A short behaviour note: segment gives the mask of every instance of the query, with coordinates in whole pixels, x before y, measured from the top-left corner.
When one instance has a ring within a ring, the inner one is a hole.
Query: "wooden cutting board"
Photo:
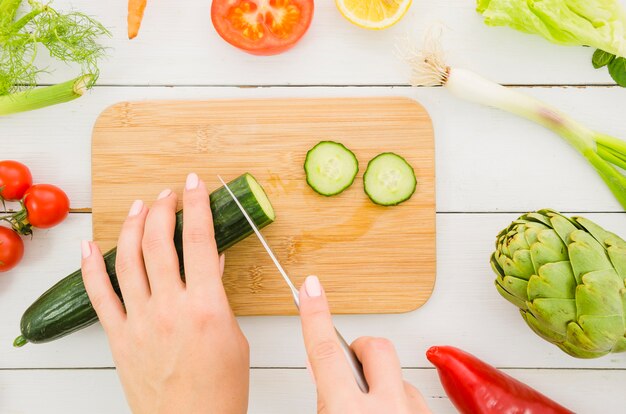
[[[245,172],[251,172],[265,188],[276,210],[277,221],[262,231],[297,287],[308,273],[318,275],[326,289],[334,313],[395,313],[413,310],[426,302],[433,289],[436,271],[434,146],[432,124],[426,111],[414,101],[404,98],[360,98],[356,99],[288,99],[122,102],[106,109],[95,123],[92,146],[93,213],[94,238],[104,250],[114,247],[122,223],[133,199],[142,199],[149,204],[163,188],[170,188],[181,194],[187,173],[194,171],[206,181],[209,189],[218,188],[217,173],[230,180]],[[290,292],[256,238],[252,236],[227,251],[224,284],[234,311],[239,315],[273,315],[296,314]],[[352,187],[338,196],[327,198],[314,193],[305,183],[303,164],[306,152],[320,140],[338,140],[353,151],[359,159],[360,172]],[[404,156],[415,169],[418,182],[417,191],[409,201],[397,207],[382,207],[372,204],[363,191],[362,176],[368,161],[379,152],[392,151]]]

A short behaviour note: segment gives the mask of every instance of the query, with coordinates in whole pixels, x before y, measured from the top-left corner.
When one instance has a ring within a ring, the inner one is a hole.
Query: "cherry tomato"
[[[4,161],[0,161],[0,197],[5,200],[10,201],[14,201],[21,200],[25,192],[32,184],[32,176],[30,170],[23,164],[16,161],[6,160]]]
[[[26,191],[23,202],[27,212],[27,220],[33,227],[40,228],[49,228],[58,224],[64,220],[69,212],[69,200],[66,194],[59,188],[55,186],[47,184],[36,184]]]
[[[17,265],[22,259],[24,252],[24,243],[20,236],[14,231],[4,226],[0,226],[0,273],[9,271]]]
[[[280,53],[292,47],[299,41],[309,28],[313,16],[314,6],[313,0],[213,0],[211,11],[212,22],[219,35],[230,44],[249,53],[257,55],[272,55]]]

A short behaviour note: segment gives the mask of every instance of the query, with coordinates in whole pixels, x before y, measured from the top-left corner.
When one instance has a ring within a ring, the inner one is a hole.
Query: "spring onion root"
[[[93,79],[93,75],[87,74],[78,77],[74,79],[60,84],[23,91],[4,96],[0,96],[0,116],[19,112],[28,111],[70,101],[80,97],[84,94]]]
[[[626,178],[618,168],[626,170],[626,142],[617,138],[602,134],[588,128],[558,109],[517,90],[505,87],[468,70],[447,65],[441,48],[439,32],[431,30],[427,35],[422,49],[418,50],[407,40],[401,42],[399,52],[410,65],[411,73],[410,83],[414,86],[444,86],[456,96],[465,100],[501,109],[539,124],[555,132],[569,143],[588,160],[612,192],[624,209],[626,209]]]

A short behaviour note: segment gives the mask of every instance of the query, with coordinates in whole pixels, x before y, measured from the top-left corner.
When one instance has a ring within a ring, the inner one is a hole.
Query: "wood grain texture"
[[[68,194],[74,208],[91,208],[91,161],[89,155],[91,142],[89,138],[97,116],[107,107],[123,100],[192,99],[309,98],[392,96],[403,96],[417,100],[425,107],[431,116],[436,133],[437,212],[523,212],[548,206],[561,211],[606,211],[623,212],[622,208],[599,177],[580,155],[551,131],[501,111],[461,101],[442,88],[374,87],[317,87],[305,88],[283,87],[262,88],[210,87],[97,87],[84,97],[71,103],[5,117],[0,120],[0,136],[3,158],[22,160],[30,167],[36,180],[49,182],[61,186]],[[577,88],[534,87],[517,89],[558,107],[590,127],[617,137],[626,137],[626,122],[619,102],[626,102],[626,88],[612,87]],[[608,101],[619,104],[606,106]]]
[[[318,274],[324,284],[334,313],[393,313],[410,311],[422,305],[432,293],[435,277],[435,198],[433,129],[429,116],[419,104],[407,98],[365,98],[359,99],[240,100],[121,103],[108,108],[98,119],[93,131],[92,162],[94,236],[105,251],[114,246],[129,205],[135,199],[151,200],[164,188],[172,188],[180,194],[186,174],[195,170],[212,190],[219,187],[216,175],[233,178],[245,172],[251,172],[266,189],[277,213],[277,221],[263,232],[297,285],[309,274]],[[224,284],[234,311],[239,315],[275,315],[295,313],[290,293],[268,257],[255,238],[251,238],[228,250]],[[338,140],[354,151],[360,162],[360,173],[354,185],[340,196],[325,198],[313,192],[305,183],[303,164],[306,151],[321,140]],[[410,200],[394,208],[374,206],[363,193],[361,178],[368,161],[383,150],[403,155],[416,170],[418,189]]]
[[[415,1],[400,24],[381,32],[362,30],[341,18],[333,2],[316,2],[315,18],[308,34],[291,52],[271,57],[255,57],[238,51],[221,40],[210,25],[210,1],[193,0],[150,3],[140,37],[130,42],[126,37],[126,1],[54,0],[54,7],[65,10],[78,9],[97,18],[113,31],[113,38],[106,41],[111,56],[102,63],[99,85],[82,98],[68,104],[0,118],[1,159],[18,159],[30,166],[36,181],[57,184],[67,191],[75,208],[91,208],[90,135],[96,117],[107,106],[123,100],[309,97],[405,96],[419,100],[431,114],[437,135],[437,208],[442,213],[437,215],[438,279],[431,301],[414,313],[391,315],[340,315],[334,320],[349,341],[361,335],[387,336],[396,344],[403,367],[430,367],[423,354],[430,344],[455,344],[501,367],[526,367],[510,373],[581,413],[623,413],[626,400],[618,385],[626,381],[626,353],[593,360],[575,360],[534,335],[522,321],[517,310],[495,293],[488,261],[495,233],[519,214],[492,213],[530,210],[545,207],[578,212],[621,235],[626,235],[623,210],[590,167],[575,152],[548,131],[501,112],[460,101],[441,88],[373,87],[407,83],[409,69],[393,54],[396,38],[408,32],[417,39],[435,21],[445,24],[444,44],[451,64],[471,69],[497,82],[532,85],[613,83],[605,70],[594,70],[589,62],[593,49],[553,45],[538,37],[503,28],[486,27],[475,10],[475,2],[465,0]],[[113,365],[105,336],[99,324],[50,344],[15,349],[11,346],[23,310],[44,290],[80,265],[80,240],[91,238],[91,214],[72,214],[64,224],[26,239],[26,257],[18,269],[0,276],[0,368],[0,411],[4,413],[129,413],[114,371],[84,368]],[[301,369],[279,369],[275,367],[303,367],[305,359],[298,317],[241,317],[237,318],[251,345],[251,364],[265,369],[251,371],[251,414],[314,412],[315,394],[307,373]],[[626,124],[622,115],[626,89],[613,87],[569,88],[540,86],[520,89],[560,107],[595,129],[626,138]],[[421,389],[434,413],[447,414],[456,412],[442,392],[434,370],[405,370],[406,378]],[[77,67],[55,63],[42,52],[37,57],[42,66],[50,69],[40,79],[48,84],[76,77]],[[5,368],[74,367],[78,370],[9,370]],[[222,87],[217,85],[276,85],[257,88]],[[337,85],[342,87],[297,87],[293,85]],[[449,214],[453,212],[485,212],[489,214]]]
[[[102,370],[84,369],[80,370],[48,370],[0,371],[0,384],[3,414],[61,413],[66,414],[130,414],[115,370],[109,369]],[[602,405],[602,414],[623,414],[624,396],[618,389],[626,377],[626,370],[581,370],[505,369],[506,373],[524,382],[578,413],[597,413],[600,400]],[[250,393],[248,414],[311,414],[316,412],[316,394],[310,375],[303,369],[252,369],[250,376]],[[457,412],[441,387],[435,369],[404,369],[404,378],[419,389],[432,412],[438,414],[453,414]],[[584,392],[574,392],[584,388]]]
[[[431,367],[424,354],[431,345],[454,345],[481,356],[499,367],[519,368],[614,369],[626,370],[626,353],[608,355],[602,358],[583,360],[571,357],[538,336],[528,328],[516,308],[498,294],[493,283],[495,277],[489,265],[496,234],[519,215],[507,213],[485,214],[437,214],[438,265],[436,286],[432,296],[426,304],[414,312],[383,315],[335,315],[334,322],[347,340],[352,341],[360,336],[386,337],[394,342],[403,367]],[[19,334],[19,321],[24,310],[44,291],[80,266],[80,240],[91,238],[92,214],[72,214],[58,227],[36,233],[34,237],[25,239],[25,258],[18,268],[0,277],[0,354],[0,369],[15,368],[55,368],[112,367],[113,363],[102,327],[98,324],[56,341],[44,344],[30,344],[21,348],[12,347],[13,338]],[[252,367],[304,367],[306,360],[299,317],[294,316],[246,316],[237,319],[250,344],[250,362]],[[625,213],[577,213],[620,235],[626,235]]]
[[[109,57],[101,62],[100,85],[377,85],[408,84],[409,68],[396,54],[398,39],[408,34],[419,43],[427,29],[439,23],[445,27],[443,40],[449,64],[466,67],[498,82],[510,84],[572,84],[613,83],[606,69],[594,70],[591,64],[592,48],[562,46],[553,44],[538,36],[525,34],[506,27],[487,27],[476,10],[476,2],[469,0],[414,1],[404,18],[397,25],[382,31],[365,30],[350,23],[340,15],[334,1],[315,1],[315,14],[309,31],[293,49],[275,56],[252,56],[233,47],[220,38],[212,25],[210,15],[211,1],[200,0],[170,1],[148,3],[139,36],[131,41],[126,37],[126,0],[92,1],[84,0],[54,0],[54,7],[63,10],[77,9],[97,18],[112,31],[112,39],[102,39],[109,48]],[[42,67],[52,68],[40,78],[46,82],[64,81],[77,76],[77,67],[55,63],[44,53],[38,55]]]

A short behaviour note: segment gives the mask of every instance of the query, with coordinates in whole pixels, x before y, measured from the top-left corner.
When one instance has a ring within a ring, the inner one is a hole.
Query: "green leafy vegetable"
[[[594,67],[594,68],[598,69],[607,65],[615,58],[615,55],[611,54],[600,49],[597,49],[594,53],[592,59],[592,63]]]
[[[61,62],[75,64],[80,68],[82,81],[87,80],[86,88],[92,87],[99,75],[98,62],[105,55],[105,50],[98,42],[99,37],[111,35],[107,29],[91,17],[79,12],[60,13],[49,5],[33,0],[27,0],[30,10],[18,17],[18,9],[24,0],[0,0],[0,96],[12,94],[36,87],[38,74],[46,70],[37,67],[34,62],[37,54],[45,48],[50,56]],[[21,103],[20,110],[27,110],[39,108],[42,101],[47,101],[45,106],[66,101],[71,97],[77,97],[83,94],[76,94],[74,83],[70,83],[64,91],[53,90],[54,96],[61,97],[58,101],[47,96],[45,90],[36,94],[29,94],[20,98]],[[9,105],[11,96],[4,100],[4,105]],[[17,112],[5,109],[4,113]],[[32,109],[29,105],[30,100],[33,104]]]
[[[626,87],[626,59],[622,57],[618,57],[611,61],[608,65],[609,72],[611,76],[619,86]]]
[[[593,55],[592,62],[596,69],[609,65],[609,73],[619,85],[626,86],[626,71],[620,63],[615,61],[614,56],[626,58],[626,11],[619,0],[477,0],[477,11],[484,16],[486,24],[492,26],[508,26],[523,32],[537,34],[554,43],[568,45],[592,46],[598,49]]]
[[[485,17],[485,24],[493,26],[508,26],[523,32],[538,34],[551,41],[558,44],[592,46],[618,56],[626,56],[626,12],[618,0],[477,0],[477,11]]]

